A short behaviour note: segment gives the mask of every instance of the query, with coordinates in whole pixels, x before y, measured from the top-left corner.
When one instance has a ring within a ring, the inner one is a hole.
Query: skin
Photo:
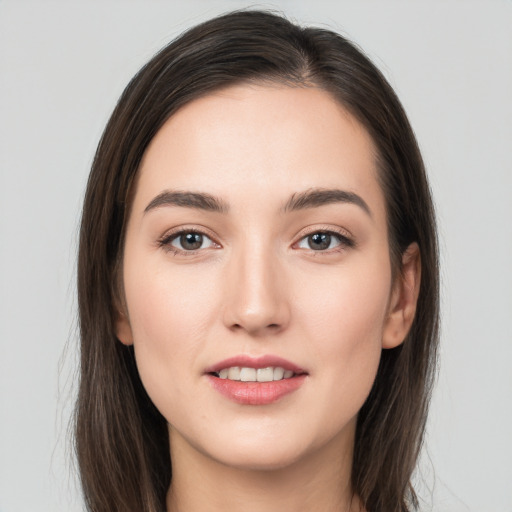
[[[361,509],[349,486],[357,415],[373,384],[382,348],[396,347],[405,338],[414,316],[420,278],[418,248],[414,243],[403,256],[403,272],[392,282],[384,196],[378,183],[373,141],[363,127],[325,91],[313,88],[254,85],[237,85],[189,103],[165,123],[148,147],[141,166],[125,240],[123,270],[124,298],[117,322],[117,335],[124,344],[134,344],[138,369],[148,394],[169,424],[173,481],[168,494],[168,511],[343,511]],[[271,404],[254,406],[235,403],[212,388],[204,371],[208,366],[238,354],[280,356],[305,369],[308,374],[301,388]],[[313,189],[334,188],[358,194],[369,207],[370,213],[357,204],[339,202],[283,213],[282,209],[291,196]],[[221,199],[230,209],[223,213],[167,204],[144,211],[153,198],[167,190],[205,192]],[[187,251],[171,234],[180,228],[201,230],[207,237],[199,250]],[[332,236],[330,247],[322,251],[310,248],[307,236],[328,231],[340,232],[350,243]]]

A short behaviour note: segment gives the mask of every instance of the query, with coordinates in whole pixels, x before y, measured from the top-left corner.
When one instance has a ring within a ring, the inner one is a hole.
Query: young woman
[[[271,12],[245,11],[226,14],[191,29],[157,54],[130,82],[109,121],[95,157],[84,202],[79,251],[78,286],[82,347],[80,388],[76,411],[76,449],[86,503],[90,511],[331,511],[404,512],[418,508],[411,478],[421,446],[435,363],[438,332],[438,264],[434,212],[423,164],[411,127],[391,87],[368,59],[345,38],[324,29],[302,28]]]

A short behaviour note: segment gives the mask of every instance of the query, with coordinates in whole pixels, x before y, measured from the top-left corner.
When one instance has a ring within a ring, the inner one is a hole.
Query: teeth
[[[291,378],[294,374],[294,372],[290,370],[285,370],[281,367],[270,367],[257,369],[248,367],[231,367],[223,369],[218,372],[218,377],[222,379],[227,379],[236,381],[251,382],[265,382],[278,381],[284,378]]]
[[[266,368],[258,369],[256,373],[256,377],[258,382],[266,382],[273,381],[273,375],[274,373],[273,368],[270,367]]]
[[[238,367],[232,367],[228,369],[228,374],[227,378],[231,380],[240,380],[240,368]]]
[[[280,367],[275,367],[273,373],[273,380],[279,380],[283,379],[285,371],[284,369]]]
[[[256,370],[257,369],[244,367],[240,369],[240,380],[244,382],[252,382],[256,381]]]

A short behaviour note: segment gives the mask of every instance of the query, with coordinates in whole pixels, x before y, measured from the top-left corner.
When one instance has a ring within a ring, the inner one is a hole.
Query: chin
[[[262,428],[255,430],[246,430],[243,434],[227,428],[216,430],[222,434],[203,438],[199,436],[194,439],[186,439],[175,431],[171,439],[174,437],[174,441],[181,444],[180,439],[196,452],[213,462],[234,469],[250,471],[275,471],[291,466],[306,456],[310,450],[308,440],[284,434],[266,431]]]
[[[253,471],[276,471],[305,463],[310,463],[316,454],[322,457],[322,452],[330,447],[332,443],[338,444],[337,434],[327,431],[322,433],[312,432],[307,428],[301,431],[297,427],[266,430],[260,426],[260,428],[245,432],[241,435],[233,432],[224,431],[224,435],[203,445],[204,451],[210,458],[226,466],[242,470]]]
[[[277,471],[291,466],[300,461],[305,454],[300,453],[296,450],[274,450],[270,447],[260,448],[262,447],[254,447],[254,449],[246,449],[242,450],[231,448],[230,453],[226,456],[218,457],[217,461],[224,465],[238,470],[267,472],[270,471]]]

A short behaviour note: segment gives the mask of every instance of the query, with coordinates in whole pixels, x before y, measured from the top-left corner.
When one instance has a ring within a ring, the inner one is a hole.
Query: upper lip
[[[218,362],[206,368],[204,373],[218,373],[220,370],[232,367],[245,367],[257,369],[271,367],[280,367],[286,370],[290,370],[297,374],[306,373],[304,369],[289,361],[280,357],[272,355],[265,355],[257,357],[246,355],[237,355]]]

